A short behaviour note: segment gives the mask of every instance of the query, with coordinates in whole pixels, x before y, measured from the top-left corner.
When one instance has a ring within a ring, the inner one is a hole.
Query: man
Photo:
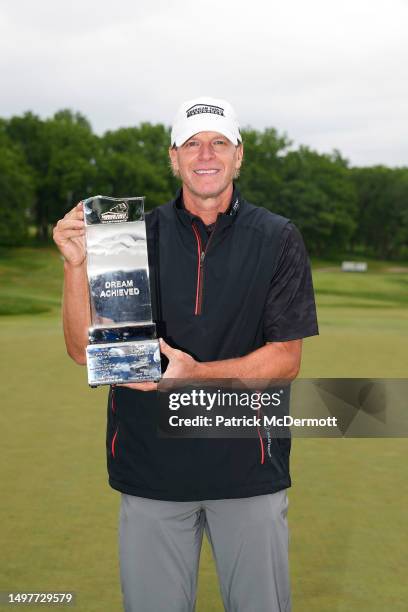
[[[160,350],[169,360],[165,378],[203,379],[222,378],[295,378],[300,366],[302,337],[318,334],[311,276],[307,255],[300,234],[288,220],[245,201],[233,184],[243,161],[243,145],[236,116],[229,102],[202,97],[182,104],[173,126],[169,153],[173,172],[181,178],[182,188],[173,201],[155,209],[146,217],[153,310],[162,337]],[[110,389],[108,405],[107,447],[109,483],[122,494],[120,520],[120,561],[125,610],[129,612],[186,612],[194,609],[199,556],[204,528],[213,549],[225,608],[230,612],[290,612],[286,489],[290,486],[289,465],[290,439],[272,439],[266,449],[261,435],[258,439],[166,439],[157,436],[158,403],[155,383],[143,383]],[[68,353],[76,362],[84,365],[88,326],[83,214],[80,203],[58,223],[53,236],[65,259],[64,330]]]

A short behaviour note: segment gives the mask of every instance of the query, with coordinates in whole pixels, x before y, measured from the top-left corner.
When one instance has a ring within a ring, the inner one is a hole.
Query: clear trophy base
[[[137,328],[125,328],[133,333],[124,333],[125,337],[129,336],[133,338],[126,341],[117,341],[123,337],[123,333],[119,334],[114,333],[118,330],[109,329],[99,330],[90,330],[90,341],[102,338],[105,342],[98,342],[88,345],[86,350],[88,377],[88,384],[93,388],[101,385],[120,384],[143,382],[158,382],[161,377],[161,363],[159,342],[157,338],[143,339],[133,339],[141,335]],[[105,340],[114,335],[116,341],[110,343]]]

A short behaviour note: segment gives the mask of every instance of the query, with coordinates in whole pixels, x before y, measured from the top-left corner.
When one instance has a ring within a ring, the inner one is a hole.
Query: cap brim
[[[186,142],[190,138],[196,134],[207,131],[220,133],[230,140],[235,146],[241,142],[240,135],[236,131],[230,130],[223,125],[224,121],[218,122],[216,117],[213,116],[209,118],[200,118],[200,121],[192,122],[189,129],[177,135],[172,145],[180,146]]]

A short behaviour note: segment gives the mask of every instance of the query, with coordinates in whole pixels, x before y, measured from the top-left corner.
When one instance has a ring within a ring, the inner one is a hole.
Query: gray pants
[[[284,490],[277,493],[247,498],[215,500],[196,502],[176,502],[160,501],[122,494],[119,532],[121,581],[125,612],[193,612],[195,604],[199,559],[204,528],[211,544],[216,564],[225,609],[229,612],[291,612],[288,561],[287,494]]]

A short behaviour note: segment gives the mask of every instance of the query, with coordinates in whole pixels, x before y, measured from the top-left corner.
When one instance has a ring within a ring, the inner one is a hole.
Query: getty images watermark
[[[206,412],[217,411],[223,413],[212,416],[205,414],[196,414],[187,416],[183,416],[171,414],[168,419],[168,423],[171,428],[189,428],[193,427],[206,428],[235,428],[262,427],[268,428],[273,427],[277,428],[288,427],[337,427],[337,418],[332,416],[317,418],[297,418],[288,414],[265,414],[263,410],[278,409],[287,404],[287,397],[288,391],[284,389],[272,392],[251,391],[253,392],[216,390],[209,392],[202,389],[193,389],[188,391],[170,393],[168,397],[168,407],[170,411],[178,411],[182,409],[192,409],[205,410]],[[225,409],[233,409],[240,411],[240,415],[224,413]],[[242,414],[242,409],[247,411],[252,410],[258,414]]]
[[[408,437],[408,379],[297,379],[290,384],[286,381],[256,379],[250,380],[227,379],[209,380],[198,382],[163,379],[159,385],[160,412],[158,426],[158,435],[168,437],[239,437],[243,438],[268,435],[279,437]]]

